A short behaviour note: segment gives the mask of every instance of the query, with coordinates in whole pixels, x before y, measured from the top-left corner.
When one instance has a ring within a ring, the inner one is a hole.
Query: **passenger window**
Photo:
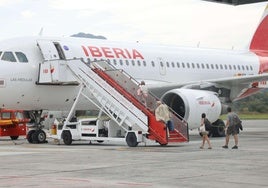
[[[113,63],[116,67],[117,63],[116,59],[113,59]]]
[[[166,62],[167,67],[169,67],[169,62]]]
[[[20,61],[18,62],[28,62],[28,60],[25,54],[21,52],[15,52],[16,55],[18,60]]]
[[[2,51],[0,51],[0,57],[2,55]]]
[[[129,62],[130,61],[126,60],[126,65],[129,66]]]
[[[146,61],[143,61],[143,66],[146,66]]]
[[[187,68],[190,68],[190,64],[188,62],[187,64]]]
[[[151,63],[154,68],[155,64],[153,60]]]
[[[2,60],[12,62],[16,62],[15,56],[14,56],[12,52],[4,52],[3,57],[2,55]]]
[[[171,62],[171,66],[174,68],[175,67],[174,62]]]
[[[177,66],[179,69],[180,65],[179,62],[177,62]]]

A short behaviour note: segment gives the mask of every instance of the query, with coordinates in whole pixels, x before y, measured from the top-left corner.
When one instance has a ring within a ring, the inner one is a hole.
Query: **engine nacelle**
[[[220,100],[219,99],[214,92],[198,90],[188,89],[174,89],[165,93],[162,97],[162,101],[172,108],[173,110],[187,121],[190,129],[199,127],[200,126],[201,116],[202,113],[205,113],[209,121],[213,123],[214,122],[218,119],[221,113],[221,109],[222,109]]]

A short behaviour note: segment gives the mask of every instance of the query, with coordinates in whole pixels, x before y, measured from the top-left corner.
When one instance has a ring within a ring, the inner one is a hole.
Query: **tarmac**
[[[268,120],[254,120],[250,121],[243,121],[243,125],[244,129],[239,136],[239,147],[237,150],[231,149],[234,143],[232,136],[230,142],[229,149],[223,149],[224,142],[224,138],[210,138],[213,147],[210,151],[205,144],[205,149],[199,149],[201,142],[201,138],[198,134],[197,130],[190,130],[190,142],[178,144],[170,144],[166,146],[161,146],[153,141],[146,144],[140,144],[136,147],[132,148],[128,147],[125,143],[117,143],[107,142],[90,144],[84,141],[74,142],[70,146],[56,143],[53,139],[48,139],[48,143],[44,144],[29,144],[23,136],[16,141],[12,141],[7,137],[0,137],[0,187],[18,187],[22,188],[27,187],[46,187],[65,188],[69,187],[118,188],[123,188],[127,187],[132,188],[160,188],[187,187],[191,188],[200,187],[213,187],[248,188],[268,187]]]

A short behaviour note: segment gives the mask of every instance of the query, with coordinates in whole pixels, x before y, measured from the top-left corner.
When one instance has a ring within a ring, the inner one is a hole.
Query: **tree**
[[[268,94],[267,89],[264,90],[256,94],[251,96],[237,101],[233,103],[233,107],[236,111],[243,112],[250,112],[267,113],[268,111]]]

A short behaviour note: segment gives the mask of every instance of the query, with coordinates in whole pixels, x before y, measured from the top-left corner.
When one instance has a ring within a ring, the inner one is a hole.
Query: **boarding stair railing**
[[[169,142],[185,142],[189,140],[188,128],[188,124],[183,118],[178,115],[170,108],[171,115],[171,119],[174,125],[174,130],[167,134],[167,130],[165,124],[156,120],[154,112],[156,108],[156,104],[159,99],[150,92],[146,98],[146,103],[144,103],[143,99],[137,92],[139,88],[139,82],[137,81],[125,71],[121,69],[117,69],[107,61],[94,61],[96,62],[91,62],[91,66],[94,72],[95,72],[113,87],[120,93],[129,101],[132,103],[145,114],[148,118],[148,133],[147,138],[154,140],[158,142],[163,146]]]

